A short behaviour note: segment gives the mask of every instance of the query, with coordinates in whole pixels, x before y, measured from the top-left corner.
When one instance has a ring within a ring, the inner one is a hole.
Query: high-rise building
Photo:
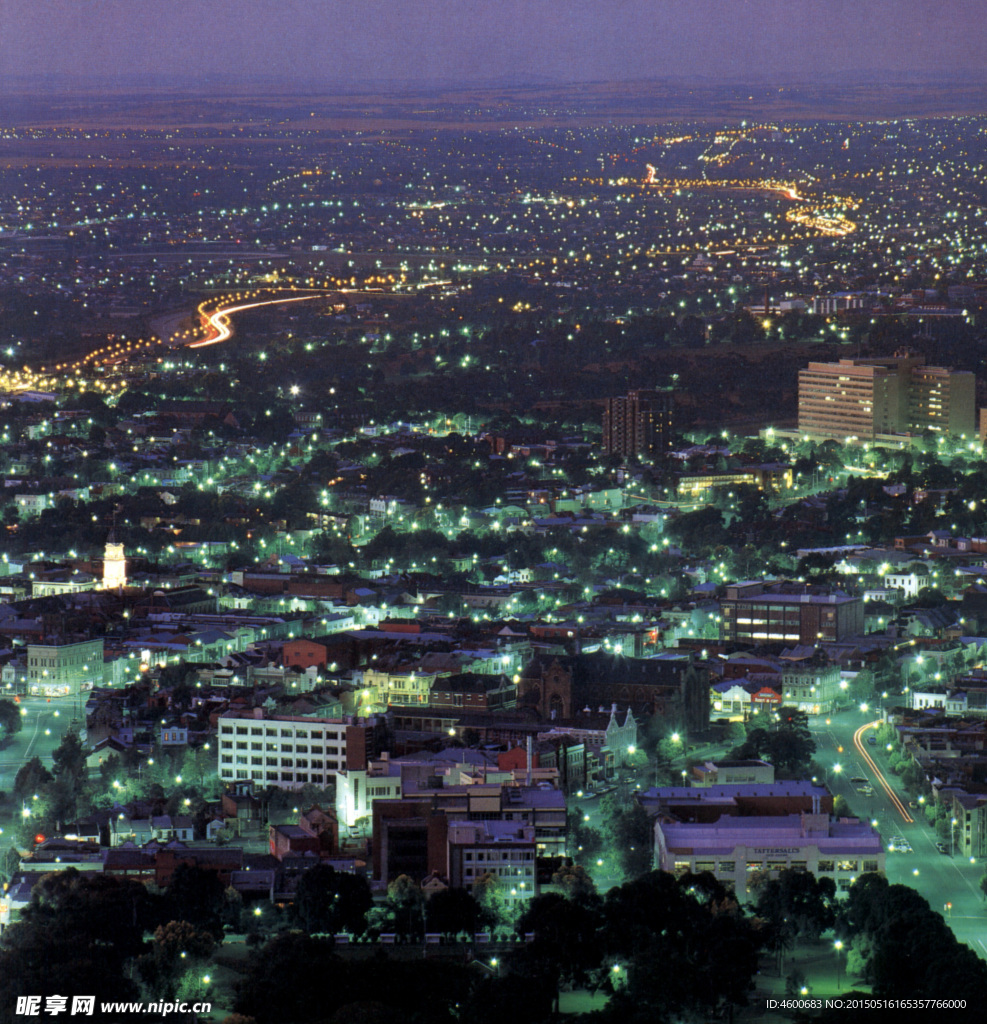
[[[946,433],[973,435],[975,428],[975,381],[972,373],[925,365],[923,358],[900,353],[888,358],[842,359],[835,363],[812,362],[799,373],[799,431],[809,436],[821,438],[872,440],[879,435],[914,434],[929,430]]]
[[[920,432],[928,429],[937,432],[972,435],[975,430],[975,378],[973,373],[952,371],[941,367],[917,366],[912,369],[909,391],[909,426],[911,430]]]
[[[625,456],[640,455],[660,455],[667,451],[671,444],[672,406],[673,395],[671,391],[650,390],[631,390],[626,396],[607,399],[603,420],[603,448],[609,454],[617,454]]]

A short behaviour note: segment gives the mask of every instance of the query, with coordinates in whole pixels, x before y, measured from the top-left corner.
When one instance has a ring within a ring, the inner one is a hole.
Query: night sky
[[[700,76],[715,80],[799,80],[850,73],[911,73],[928,76],[967,70],[984,77],[987,34],[986,0],[537,0],[196,0],[0,0],[0,74],[42,79],[48,73],[125,80],[137,85],[170,77],[185,82],[210,73],[219,78],[272,77],[302,83],[378,83],[384,81],[529,82]]]

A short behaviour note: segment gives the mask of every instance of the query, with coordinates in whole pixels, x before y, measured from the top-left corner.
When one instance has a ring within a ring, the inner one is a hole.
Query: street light
[[[834,950],[836,951],[837,963],[837,990],[840,991],[841,973],[841,952],[844,945],[842,941],[838,939],[834,941]]]

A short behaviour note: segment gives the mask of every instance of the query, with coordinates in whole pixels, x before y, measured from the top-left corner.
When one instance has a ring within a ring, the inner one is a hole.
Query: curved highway
[[[188,344],[187,348],[198,348],[220,343],[225,341],[232,337],[233,332],[228,320],[229,314],[265,306],[285,304],[291,302],[308,301],[313,299],[326,297],[324,292],[288,298],[284,297],[253,302],[232,306],[221,307],[207,316],[207,321],[214,332],[212,336]]]

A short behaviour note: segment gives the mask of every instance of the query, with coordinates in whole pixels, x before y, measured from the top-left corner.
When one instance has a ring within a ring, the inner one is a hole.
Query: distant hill
[[[780,121],[818,118],[855,120],[987,113],[987,81],[983,75],[922,80],[903,76],[873,76],[788,84],[656,79],[625,82],[544,83],[459,86],[428,81],[420,85],[391,82],[360,88],[329,87],[314,81],[310,87],[269,80],[164,82],[155,80],[142,83],[140,88],[95,78],[89,81],[46,80],[42,82],[0,78],[0,118],[7,125],[64,124],[113,126],[242,125],[246,123],[305,123],[306,128],[501,127],[506,125],[595,124],[617,121],[642,124],[676,120],[740,121],[746,119]]]

